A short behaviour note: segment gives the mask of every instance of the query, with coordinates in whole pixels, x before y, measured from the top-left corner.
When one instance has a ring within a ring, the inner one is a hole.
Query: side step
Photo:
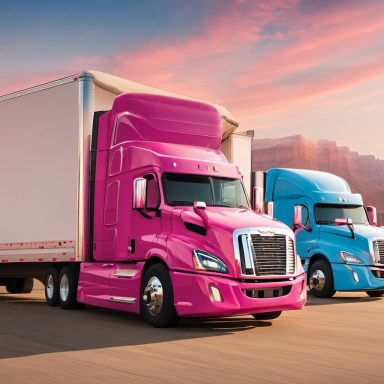
[[[130,297],[111,297],[109,300],[109,301],[122,303],[131,304],[137,303],[136,302],[136,298]]]

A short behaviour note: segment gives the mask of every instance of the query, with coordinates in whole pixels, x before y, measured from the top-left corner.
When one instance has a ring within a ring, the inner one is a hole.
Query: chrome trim
[[[249,275],[240,274],[241,276],[248,277],[253,277],[257,276],[258,279],[268,279],[272,277],[280,278],[283,276],[292,276],[296,275],[296,265],[293,273],[287,273],[284,275],[268,275],[258,276],[255,271],[253,259],[253,246],[251,246],[251,239],[250,235],[254,234],[262,236],[284,235],[287,242],[289,237],[293,241],[294,247],[294,259],[296,264],[296,253],[294,235],[292,231],[288,229],[281,228],[265,227],[255,227],[251,228],[244,228],[238,229],[233,232],[233,242],[235,257],[240,267],[241,272],[241,261],[240,252],[238,244],[238,237],[242,235],[246,235],[242,238],[243,247],[244,251],[245,263],[251,264],[254,273]],[[288,252],[286,254],[287,260],[286,267],[288,271]],[[245,243],[247,245],[245,248]],[[288,246],[285,248],[288,249]]]
[[[152,316],[156,316],[160,314],[163,306],[164,296],[164,291],[160,280],[157,276],[152,276],[149,280],[145,289],[144,290],[143,300],[149,312]]]
[[[119,278],[131,278],[137,275],[138,271],[139,270],[127,269],[119,269],[112,275]]]
[[[79,81],[79,137],[78,160],[79,169],[78,176],[77,222],[76,245],[76,250],[77,260],[84,261],[89,257],[90,241],[88,228],[89,226],[88,202],[89,186],[89,167],[93,119],[94,105],[94,77],[90,74],[86,72],[82,72],[78,77]]]
[[[323,271],[319,269],[318,269],[314,271],[313,272],[309,279],[309,285],[310,289],[321,291],[324,289],[326,283],[326,279],[325,275]]]
[[[111,297],[110,296],[109,301],[121,303],[132,304],[136,303],[136,298],[130,297]]]
[[[63,274],[60,280],[60,284],[59,288],[60,298],[62,302],[66,302],[69,296],[69,279],[67,275],[68,274]]]
[[[46,288],[47,297],[50,299],[52,299],[54,294],[55,284],[54,279],[52,274],[50,273],[48,276],[46,283],[45,290]]]
[[[373,265],[377,265],[381,266],[384,265],[383,263],[380,263],[380,254],[377,262],[374,245],[374,242],[380,241],[384,241],[384,237],[376,237],[374,238],[370,238],[369,241],[369,252],[374,258],[374,260],[371,259]]]
[[[147,179],[141,177],[139,178],[134,179],[133,186],[133,209],[144,209],[145,207],[146,197]]]

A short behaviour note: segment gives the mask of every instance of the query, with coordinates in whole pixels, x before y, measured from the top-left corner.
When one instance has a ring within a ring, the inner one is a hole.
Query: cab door
[[[119,262],[115,266],[110,278],[111,295],[128,304],[134,303],[134,299],[138,300],[138,292],[139,282],[135,281],[138,278],[137,273],[137,264],[148,258],[158,237],[161,233],[162,229],[160,205],[161,204],[160,193],[159,178],[154,170],[149,169],[144,171],[133,172],[129,177],[128,185],[133,192],[134,184],[136,179],[146,179],[145,200],[145,207],[136,210],[133,206],[133,195],[131,195],[131,200],[125,206],[124,213],[129,221],[125,227],[119,227],[118,238],[126,236],[127,252],[126,262],[123,262],[123,258],[119,258]]]
[[[305,270],[309,263],[309,255],[313,250],[316,245],[317,236],[316,233],[316,227],[314,224],[314,220],[312,207],[311,203],[305,199],[298,199],[295,203],[295,205],[300,205],[302,208],[302,216],[301,221],[304,227],[300,229],[295,232],[296,242],[296,246],[297,252],[301,259]]]

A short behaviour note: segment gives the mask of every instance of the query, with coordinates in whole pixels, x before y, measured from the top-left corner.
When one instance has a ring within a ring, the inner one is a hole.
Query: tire
[[[33,278],[12,278],[6,285],[6,289],[8,293],[14,294],[18,294],[31,293],[31,292],[33,288]]]
[[[75,266],[67,265],[61,269],[59,276],[59,292],[58,292],[60,304],[63,309],[78,309],[85,306],[77,301],[78,274],[78,270]]]
[[[174,297],[172,284],[168,270],[163,264],[154,264],[148,268],[143,277],[141,286],[140,305],[141,314],[145,321],[154,327],[159,328],[169,327],[176,324],[177,320],[177,314],[174,305]]]
[[[58,269],[54,268],[51,268],[47,275],[45,279],[45,295],[46,301],[48,305],[53,307],[58,306],[60,305],[59,290],[59,273]]]
[[[366,291],[367,295],[371,297],[380,297],[384,295],[384,290],[377,290],[375,291]]]
[[[257,320],[272,320],[277,318],[281,315],[282,311],[277,311],[275,312],[271,312],[252,314],[252,316]]]
[[[313,263],[310,268],[309,273],[308,280],[308,284],[310,288],[310,293],[314,296],[318,298],[330,298],[335,294],[332,268],[328,262],[324,260],[318,260]]]

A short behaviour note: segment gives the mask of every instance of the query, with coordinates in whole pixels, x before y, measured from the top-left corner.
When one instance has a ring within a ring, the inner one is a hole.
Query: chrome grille
[[[377,240],[373,242],[375,257],[377,261],[383,264],[384,264],[384,240]]]
[[[295,259],[294,244],[292,239],[284,234],[274,234],[266,236],[258,233],[243,234],[238,236],[238,242],[241,270],[243,275],[269,276],[276,275],[281,275],[294,274],[295,270]]]
[[[294,245],[293,240],[290,238],[288,238],[287,241],[287,270],[288,274],[294,274],[295,270],[295,262]]]

